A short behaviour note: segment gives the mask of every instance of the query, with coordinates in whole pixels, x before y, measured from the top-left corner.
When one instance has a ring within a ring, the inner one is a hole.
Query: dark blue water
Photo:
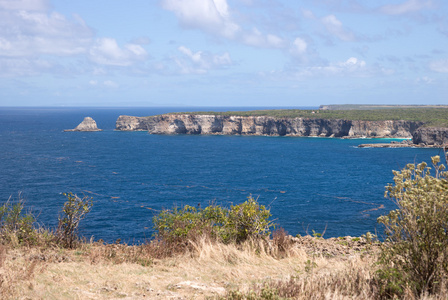
[[[325,237],[363,234],[368,231],[382,230],[376,223],[376,218],[393,208],[391,201],[383,197],[385,184],[392,182],[392,169],[398,170],[411,162],[430,161],[430,156],[441,154],[439,149],[357,149],[359,143],[385,142],[382,140],[350,140],[323,138],[222,136],[172,136],[150,135],[145,132],[114,132],[115,121],[120,114],[143,116],[174,111],[205,110],[209,108],[0,108],[0,198],[3,202],[20,191],[42,225],[56,226],[58,213],[66,199],[61,193],[70,192],[93,197],[94,207],[82,226],[82,235],[111,242],[119,238],[128,243],[138,243],[152,236],[152,217],[161,209],[179,205],[206,205],[213,201],[226,206],[243,202],[252,193],[262,204],[270,205],[273,218],[291,234],[321,232],[326,228]],[[86,115],[94,118],[102,132],[63,132],[63,129],[74,128]]]

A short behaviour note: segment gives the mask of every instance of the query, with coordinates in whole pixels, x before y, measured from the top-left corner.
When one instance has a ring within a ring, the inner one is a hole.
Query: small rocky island
[[[102,129],[98,129],[96,122],[90,117],[85,117],[83,121],[76,127],[73,129],[63,130],[67,132],[76,131],[80,131],[89,132],[98,131],[102,131]]]

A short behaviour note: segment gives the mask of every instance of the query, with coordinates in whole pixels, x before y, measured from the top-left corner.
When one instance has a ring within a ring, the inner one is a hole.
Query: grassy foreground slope
[[[307,236],[300,239],[287,247],[281,256],[273,255],[267,249],[247,243],[239,246],[214,243],[204,240],[196,242],[192,251],[180,255],[147,261],[148,255],[144,246],[128,246],[120,244],[85,243],[76,249],[11,248],[0,245],[1,268],[0,299],[7,299],[236,299],[323,299],[327,297],[334,299],[354,298],[359,299],[375,299],[375,292],[371,287],[371,277],[377,246],[367,244],[358,238],[345,238],[328,240]]]
[[[366,109],[328,110],[310,110],[288,109],[263,110],[245,111],[232,111],[222,112],[208,111],[188,112],[170,113],[173,114],[187,114],[210,115],[237,116],[267,116],[279,118],[294,118],[298,117],[302,118],[325,119],[334,119],[357,120],[369,121],[392,120],[420,121],[425,123],[425,126],[448,127],[448,107],[444,106],[436,107],[409,107],[401,106],[396,108]]]

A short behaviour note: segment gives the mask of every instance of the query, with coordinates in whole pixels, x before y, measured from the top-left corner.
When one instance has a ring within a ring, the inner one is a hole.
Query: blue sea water
[[[141,243],[153,234],[151,218],[160,210],[175,205],[206,205],[213,202],[226,206],[243,202],[251,194],[261,203],[270,206],[274,221],[293,235],[325,231],[325,237],[350,235],[357,236],[369,231],[381,233],[382,229],[376,222],[377,217],[394,208],[393,203],[384,197],[385,186],[392,181],[392,170],[398,170],[411,162],[429,161],[432,155],[442,155],[439,149],[395,149],[357,148],[357,144],[383,142],[385,140],[281,137],[176,135],[177,136],[151,135],[145,132],[114,132],[116,118],[122,114],[141,116],[177,111],[222,110],[242,110],[242,108],[69,108],[4,108],[0,109],[0,203],[20,192],[42,225],[56,227],[58,214],[66,199],[61,193],[70,192],[93,197],[94,203],[93,209],[82,225],[82,234],[88,238],[102,239],[111,242],[119,238],[126,243]],[[79,124],[86,115],[94,118],[102,132],[62,132]]]

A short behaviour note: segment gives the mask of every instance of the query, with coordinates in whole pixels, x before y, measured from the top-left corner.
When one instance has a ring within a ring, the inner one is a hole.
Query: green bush
[[[29,212],[24,212],[24,201],[19,194],[19,199],[13,204],[10,197],[6,203],[4,203],[0,208],[0,230],[1,236],[3,240],[9,243],[28,244],[32,244],[35,242],[36,234],[34,226],[35,220],[34,216]]]
[[[225,226],[226,238],[231,241],[242,242],[250,238],[267,237],[270,235],[270,228],[275,225],[268,219],[271,217],[270,211],[264,205],[260,205],[253,197],[249,197],[248,200],[241,204],[237,205],[232,205],[228,212]]]
[[[154,227],[157,232],[157,237],[166,242],[173,242],[187,245],[189,241],[205,235],[212,239],[225,243],[239,243],[251,238],[269,237],[270,232],[270,228],[275,225],[268,219],[271,217],[270,211],[264,205],[260,205],[257,200],[250,196],[246,202],[237,205],[233,205],[229,208],[225,208],[218,205],[212,204],[203,209],[186,205],[182,208],[176,208],[164,210],[153,218]]]
[[[427,293],[433,294],[438,292],[446,282],[448,269],[448,173],[444,171],[444,167],[440,162],[440,157],[432,157],[433,168],[428,167],[426,163],[414,164],[409,164],[401,171],[394,171],[394,184],[387,185],[385,195],[391,198],[398,208],[391,211],[388,215],[379,217],[377,221],[385,226],[386,239],[383,245],[379,262],[382,267],[378,272],[378,278],[383,287],[383,292],[388,296],[402,296],[405,290],[411,291],[418,296]]]
[[[92,204],[92,200],[88,197],[80,198],[76,195],[69,193],[64,195],[69,200],[64,204],[61,216],[59,218],[58,226],[56,230],[47,229],[38,225],[33,214],[25,211],[25,201],[19,196],[18,201],[14,201],[10,198],[4,204],[0,206],[0,242],[6,243],[13,246],[17,246],[24,245],[29,246],[33,245],[37,246],[54,246],[58,244],[64,247],[73,248],[78,240],[77,233],[80,221],[85,218],[86,214],[90,211]]]
[[[76,243],[78,240],[78,232],[79,224],[85,217],[90,211],[92,206],[92,199],[89,197],[85,197],[81,198],[76,195],[77,194],[69,193],[62,194],[68,198],[64,205],[61,216],[59,218],[58,227],[56,233],[58,243],[65,247],[71,248],[75,247]]]

